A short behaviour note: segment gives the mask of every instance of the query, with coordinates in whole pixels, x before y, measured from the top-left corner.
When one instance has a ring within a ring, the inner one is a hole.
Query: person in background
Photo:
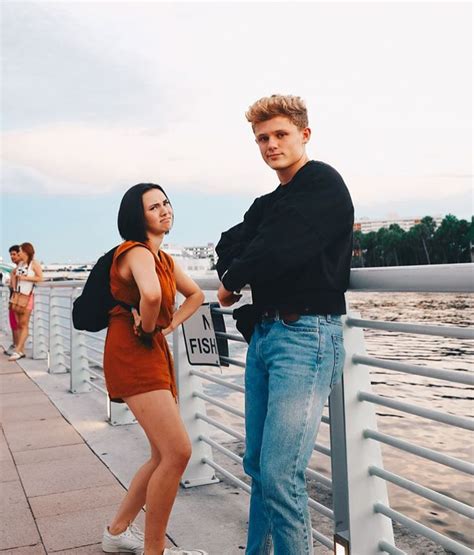
[[[30,316],[34,306],[34,295],[33,291],[35,284],[43,281],[43,275],[40,263],[34,258],[35,252],[33,245],[28,242],[20,244],[19,258],[19,262],[12,278],[12,288],[30,297],[25,311],[21,314],[16,313],[17,327],[17,337],[13,351],[8,360],[15,361],[25,357],[24,348],[28,337]]]
[[[17,343],[18,339],[18,327],[16,314],[14,312],[10,307],[9,309],[9,322],[12,334],[12,342],[9,347],[5,349],[4,354],[11,356],[15,348],[15,344]],[[16,272],[16,268],[20,261],[19,253],[20,253],[20,245],[13,245],[9,248],[9,252],[11,261],[15,266],[10,275],[9,285],[10,293],[10,298],[13,291],[12,280]]]
[[[246,555],[269,555],[273,545],[275,555],[309,555],[313,553],[312,530],[305,479],[305,470],[311,456],[325,403],[334,385],[341,379],[345,355],[341,317],[346,311],[344,294],[349,283],[352,250],[353,206],[349,192],[340,174],[328,164],[308,159],[306,145],[311,136],[305,103],[299,96],[272,95],[256,101],[246,113],[263,160],[276,174],[280,183],[275,190],[256,199],[245,215],[242,223],[224,233],[216,249],[219,256],[218,271],[222,283],[217,297],[223,306],[230,306],[240,298],[240,290],[247,284],[251,285],[253,304],[235,310],[238,325],[249,341],[245,374],[246,447],[243,467],[252,480],[248,536]],[[245,316],[245,325],[239,325],[239,316]]]
[[[124,241],[115,251],[110,273],[110,290],[115,299],[137,310],[118,305],[109,312],[109,321],[104,353],[104,372],[107,390],[112,401],[127,403],[150,442],[150,457],[137,471],[117,512],[103,533],[102,550],[107,553],[126,552],[150,555],[207,555],[201,550],[183,550],[179,548],[165,548],[166,528],[182,475],[191,455],[191,444],[177,406],[177,390],[172,356],[165,337],[192,315],[202,304],[204,295],[198,286],[161,247],[164,238],[173,225],[173,211],[167,195],[158,184],[143,183],[131,187],[123,196],[118,215],[118,229]],[[133,520],[146,504],[145,535],[138,529]],[[185,299],[178,309],[174,309],[176,292],[181,293]]]

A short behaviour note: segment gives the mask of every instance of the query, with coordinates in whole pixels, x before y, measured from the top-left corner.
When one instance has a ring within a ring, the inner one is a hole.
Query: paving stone
[[[112,485],[94,487],[61,493],[34,497],[29,499],[34,516],[37,518],[62,514],[94,508],[114,505],[118,506],[125,495],[126,491],[122,486],[117,483]]]
[[[36,521],[47,552],[64,550],[86,546],[93,546],[101,541],[104,527],[111,519],[118,507],[114,504],[113,506],[94,508],[83,511],[78,511],[61,515],[39,518]],[[143,529],[143,512],[136,521]]]
[[[9,364],[2,364],[0,367],[0,375],[4,374],[21,373],[23,372],[19,365],[11,363],[7,363]]]
[[[0,505],[0,517],[6,514],[10,514],[14,515],[19,514],[29,509],[25,494],[20,481],[19,480],[2,483],[0,487],[1,488]]]
[[[9,393],[24,392],[35,392],[40,391],[37,385],[33,382],[22,372],[21,373],[5,374],[0,375],[0,392],[3,394]]]
[[[19,479],[17,471],[15,466],[12,460],[4,460],[0,462],[0,483],[14,481]]]
[[[23,546],[28,546],[36,544],[40,542],[40,537],[20,483],[18,481],[2,483],[1,488],[0,513],[0,544],[3,549],[17,548]]]
[[[6,438],[12,453],[19,451],[64,445],[70,445],[84,442],[77,432],[61,417],[60,418],[41,421],[27,422],[11,422],[3,423],[3,427]]]
[[[40,404],[24,405],[13,407],[9,407],[7,411],[0,411],[0,421],[5,422],[17,422],[43,420],[61,417],[60,412],[50,403],[38,403]]]
[[[56,551],[55,550],[54,555],[104,555],[101,547],[101,543],[96,543],[96,544],[75,548],[66,550]]]
[[[30,546],[24,546],[14,549],[0,550],[1,555],[45,555],[46,553],[42,544],[38,542],[38,544]]]
[[[20,393],[6,393],[2,391],[0,386],[0,410],[3,410],[9,407],[16,406],[23,406],[42,403],[45,404],[50,404],[50,402],[46,395],[40,391],[36,391]]]
[[[3,428],[0,424],[0,461],[9,461],[13,460],[7,443],[3,432]]]
[[[38,449],[31,449],[27,451],[21,451],[15,452],[13,456],[16,464],[18,465],[48,461],[76,458],[93,454],[88,446],[84,443],[78,444]]]
[[[116,479],[102,462],[91,452],[89,455],[71,459],[65,459],[20,465],[17,468],[28,497],[32,497],[89,488],[95,486],[117,484]]]

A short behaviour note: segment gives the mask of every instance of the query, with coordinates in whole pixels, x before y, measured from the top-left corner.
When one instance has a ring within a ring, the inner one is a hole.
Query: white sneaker
[[[20,352],[14,351],[8,359],[8,361],[16,361],[20,359],[25,358],[26,355],[25,354]]]
[[[112,535],[109,531],[107,527],[104,530],[102,542],[102,550],[107,553],[118,553],[122,552],[129,553],[142,554],[144,549],[144,536],[140,529],[136,525],[132,524],[122,533],[117,535]]]
[[[172,548],[165,548],[163,555],[208,555],[208,553],[204,551],[199,549],[195,550],[186,550],[176,547]]]
[[[15,345],[12,343],[8,348],[4,350],[4,354],[8,356],[11,356],[15,349]]]

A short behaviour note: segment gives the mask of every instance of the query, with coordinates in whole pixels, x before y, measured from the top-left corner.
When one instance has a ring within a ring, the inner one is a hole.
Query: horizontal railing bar
[[[474,430],[474,419],[457,416],[443,413],[430,409],[415,406],[392,399],[366,392],[359,392],[358,397],[359,401],[365,401],[373,403],[418,416],[457,427],[469,430]]]
[[[91,369],[87,369],[88,373],[94,376],[99,379],[104,380],[106,380],[105,379],[104,375],[100,374],[100,373],[93,370]]]
[[[34,310],[36,313],[37,314],[45,314],[49,316],[49,310],[45,310],[37,307],[36,305]],[[39,304],[36,302],[35,300],[36,304]]]
[[[104,354],[104,350],[99,348],[88,345],[83,346],[88,350],[90,350],[98,354],[102,355]]]
[[[105,343],[105,338],[100,336],[95,335],[89,332],[81,330],[77,330],[80,334],[91,339]]]
[[[374,367],[387,369],[412,374],[469,385],[474,385],[474,372],[464,372],[448,370],[443,370],[431,367],[426,367],[415,365],[380,359],[363,355],[355,354],[352,358],[353,363]]]
[[[71,299],[72,293],[73,293],[72,291],[68,294],[59,294],[55,292],[50,296],[51,300],[58,299]]]
[[[193,375],[198,376],[208,381],[225,386],[226,387],[242,393],[245,393],[245,388],[236,384],[229,383],[227,380],[218,378],[201,371],[192,369],[189,374]]]
[[[70,327],[64,325],[59,323],[55,323],[57,324],[53,324],[57,327],[61,329],[63,329],[69,331],[70,331]]]
[[[60,337],[65,339],[69,341],[70,340],[70,336],[66,336],[66,335],[59,332],[55,332],[53,335],[55,336],[53,337]]]
[[[247,367],[245,363],[229,357],[224,356],[220,356],[220,360],[239,367],[243,368]]]
[[[199,438],[206,443],[222,453],[231,459],[235,462],[241,465],[243,464],[243,459],[239,456],[234,453],[217,442],[205,436],[200,435]],[[334,519],[334,512],[323,505],[310,498],[308,502],[309,506],[321,514],[329,518]],[[320,476],[324,479],[327,480],[324,476],[318,475],[318,482]],[[313,471],[310,471],[316,474],[318,474]]]
[[[468,474],[474,475],[474,464],[464,461],[455,458],[435,451],[431,449],[419,446],[389,435],[377,431],[366,429],[363,434],[366,439],[372,439],[418,456]]]
[[[222,337],[231,340],[239,342],[246,343],[246,340],[241,336],[218,331],[215,331],[215,335],[218,337]]]
[[[233,309],[232,309],[213,307],[210,312],[214,312],[218,314],[231,315],[233,314]]]
[[[193,397],[197,397],[202,399],[231,413],[242,418],[246,418],[245,417],[244,413],[227,404],[217,400],[205,394],[197,392],[193,392]]]
[[[313,450],[325,455],[329,457],[331,457],[331,450],[328,448],[320,444],[316,443],[314,444]]]
[[[380,503],[375,503],[374,508],[375,512],[382,514],[404,526],[413,532],[421,535],[435,542],[441,546],[459,555],[472,555],[472,550],[461,544],[437,532],[390,508]]]
[[[406,552],[405,552],[390,544],[384,540],[383,540],[379,542],[378,547],[383,551],[389,554],[390,555],[407,555]]]
[[[329,488],[332,488],[332,481],[323,475],[307,467],[306,471],[306,475],[310,478],[315,480],[316,481]]]
[[[455,264],[442,264],[403,266],[360,268],[351,268],[349,290],[361,291],[410,292],[444,292],[467,293],[474,292],[474,265],[470,263],[457,263]],[[213,277],[196,277],[195,280],[203,290],[213,291],[218,289],[220,282],[217,275]]]
[[[243,459],[239,456],[234,453],[217,442],[206,436],[200,435],[198,438],[225,455],[231,459],[235,462],[241,465],[243,464]]]
[[[328,416],[322,415],[321,419],[321,423],[322,423],[330,425],[330,420]]]
[[[332,510],[317,502],[314,499],[310,498],[308,500],[308,506],[324,516],[332,520],[334,520],[334,513]]]
[[[244,482],[236,477],[221,466],[211,460],[207,457],[204,457],[201,459],[203,463],[207,464],[213,468],[227,478],[228,480],[241,489],[250,494],[250,487]]]
[[[109,393],[103,388],[94,382],[90,380],[86,380],[89,384],[90,386],[106,395]]]
[[[333,541],[322,534],[313,528],[312,527],[312,532],[313,538],[326,547],[332,550],[334,547]]]
[[[473,508],[466,504],[439,493],[398,475],[380,468],[373,466],[369,466],[369,474],[383,479],[411,492],[421,496],[434,502],[445,508],[449,509],[469,518],[474,519],[474,508]]]
[[[474,339],[474,330],[469,328],[465,328],[450,326],[434,326],[418,324],[403,323],[371,320],[356,318],[349,316],[346,320],[346,324],[351,327],[358,327],[362,328],[383,330],[387,331],[413,334],[417,334],[464,339]]]
[[[91,357],[90,357],[86,355],[84,358],[93,364],[101,368],[103,363],[96,360]]]
[[[55,314],[54,317],[55,318],[68,321],[69,322],[71,322],[71,318],[70,314],[66,316],[67,315]],[[50,315],[50,319],[52,316],[53,315]]]
[[[195,416],[200,419],[208,423],[216,428],[221,430],[241,441],[245,441],[245,436],[242,434],[225,425],[224,425],[217,421],[205,415],[198,412]]]

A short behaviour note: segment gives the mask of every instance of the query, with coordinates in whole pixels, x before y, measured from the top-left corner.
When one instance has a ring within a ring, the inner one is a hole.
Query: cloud
[[[5,192],[28,192],[33,188],[48,193],[93,194],[109,192],[137,182],[152,181],[174,186],[182,190],[190,189],[211,192],[262,192],[274,185],[274,177],[262,167],[260,180],[253,167],[256,156],[256,148],[248,139],[240,141],[233,134],[234,140],[218,140],[212,125],[195,125],[190,128],[181,123],[163,132],[142,128],[130,128],[71,124],[47,126],[25,131],[11,131],[4,134],[3,153],[8,170],[3,180]],[[246,141],[248,148],[242,148]]]

